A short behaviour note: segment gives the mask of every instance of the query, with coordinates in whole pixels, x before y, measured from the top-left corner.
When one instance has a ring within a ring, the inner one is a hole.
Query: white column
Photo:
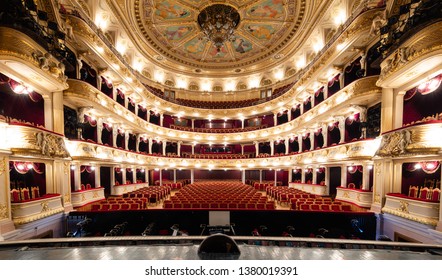
[[[122,170],[122,183],[120,184],[126,184],[126,166],[124,166],[120,169]]]
[[[274,186],[277,186],[277,169],[275,169],[274,172]]]
[[[325,123],[323,125],[322,123],[321,130],[322,128],[321,132],[323,139],[323,144],[322,148],[328,147],[327,146],[328,130],[328,125],[329,124]]]
[[[128,108],[129,100],[127,96],[125,95],[124,102],[124,106],[127,110]]]
[[[274,126],[277,126],[278,125],[277,120],[277,113],[274,113],[274,117],[273,115],[274,121]]]
[[[272,140],[274,139],[270,140],[271,156],[275,155],[274,154],[274,140]]]
[[[245,121],[242,117],[241,122],[241,126],[243,130],[245,126]]]
[[[288,170],[288,183],[292,182],[293,178],[293,170],[294,169],[290,168]]]
[[[74,183],[74,187],[75,191],[81,190],[81,164],[79,163],[75,163],[71,165],[73,165],[75,166],[74,173],[74,178],[75,182]]]
[[[241,154],[244,155],[244,144],[241,144]]]
[[[110,177],[110,181],[111,189],[115,184],[115,167],[113,167],[111,168]]]
[[[136,168],[132,168],[132,182],[135,183],[136,183],[137,180],[136,175]]]
[[[325,177],[324,181],[325,179],[326,190],[326,194],[329,195],[330,193],[330,175],[329,177],[330,171],[330,167],[326,167],[325,170]]]
[[[344,164],[345,165],[341,165],[341,186],[347,188],[347,166]]]
[[[177,144],[177,154],[180,158],[181,154],[181,147],[182,141],[178,141]]]
[[[53,99],[52,103],[53,109],[53,131],[62,135],[64,135],[64,116],[63,97],[63,93],[62,91],[52,92],[52,99]]]
[[[190,177],[191,181],[191,184],[195,183],[194,182],[194,169],[189,170],[191,171],[191,179]]]
[[[139,147],[141,140],[141,136],[142,135],[138,134],[136,136],[136,152],[141,152],[139,151]]]
[[[310,150],[314,150],[314,144],[315,132],[313,131],[311,131],[309,136],[310,140]]]
[[[118,128],[115,124],[112,129],[112,140],[113,138],[112,143],[113,147],[117,147],[117,140],[118,132]]]
[[[256,157],[258,157],[259,153],[259,142],[255,141],[254,143],[255,145],[255,149]]]
[[[302,135],[298,135],[298,149],[299,147],[298,152],[301,153],[302,151],[302,147],[303,137]]]
[[[394,106],[395,100],[394,93],[393,89],[389,88],[382,88],[381,112],[381,129],[380,133],[382,134],[383,133],[394,129]]]
[[[150,185],[149,178],[149,171],[146,167],[144,172],[145,180],[145,184],[149,185],[148,186]]]
[[[337,116],[338,126],[338,127],[340,131],[340,144],[345,142],[345,117],[341,116],[339,116],[338,118]]]
[[[149,109],[147,107],[146,109],[146,120],[149,124],[150,120],[150,118],[151,114]]]
[[[312,175],[312,184],[317,184],[317,172],[316,168],[313,168]]]
[[[148,138],[148,153],[151,154],[152,154],[152,150],[153,140],[152,138]]]
[[[164,140],[162,142],[162,155],[165,156],[166,156],[166,150],[167,142],[168,141]]]
[[[162,183],[162,169],[160,169],[159,172],[159,182],[160,186],[164,185]]]
[[[135,111],[134,112],[136,113],[134,113],[138,118],[138,111],[139,107],[138,104],[135,104]]]
[[[48,130],[52,131],[53,129],[53,106],[52,93],[50,93],[49,96],[43,96],[44,102],[44,127]],[[81,121],[83,120],[78,120]]]
[[[288,122],[292,121],[291,120],[291,109],[290,107],[287,111],[288,118]]]
[[[176,183],[176,169],[174,169],[173,172],[173,182]]]
[[[363,169],[362,186],[362,190],[369,190],[370,188],[369,183],[370,173],[369,164],[363,164]]]
[[[163,123],[164,117],[163,113],[160,113],[160,126],[163,127]]]
[[[97,188],[101,186],[101,178],[100,174],[101,174],[100,170],[100,166],[95,166],[94,174],[95,176],[95,188]]]
[[[242,176],[242,183],[245,184],[245,170],[244,168],[241,172],[241,176],[242,174],[241,178]]]
[[[103,144],[102,139],[103,123],[103,122],[102,118],[98,118],[97,121],[96,132],[97,130],[97,143],[99,144]]]
[[[307,168],[303,167],[302,166],[301,173],[301,183],[305,183],[305,169]]]
[[[129,142],[129,136],[130,138],[129,133],[129,131],[125,131],[124,137],[126,138],[124,139],[125,145],[125,150],[129,150],[129,144],[128,146]]]
[[[194,129],[194,125],[195,119],[191,119],[191,125],[192,131]]]
[[[194,155],[195,147],[194,143],[193,145],[192,143],[192,155]]]

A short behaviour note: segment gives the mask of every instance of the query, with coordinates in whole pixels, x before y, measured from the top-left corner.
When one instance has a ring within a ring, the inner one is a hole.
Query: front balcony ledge
[[[390,214],[397,216],[420,223],[433,226],[437,226],[439,219],[439,214],[440,202],[435,202],[412,199],[401,194],[387,194],[385,206],[382,208],[382,212]]]
[[[373,198],[373,193],[374,192],[357,189],[346,188],[342,187],[339,187],[335,190],[337,190],[336,199],[337,200],[348,202],[364,208],[370,208]]]
[[[41,198],[17,203],[11,203],[12,216],[12,220],[15,225],[20,225],[28,223],[60,213],[64,212],[64,209],[62,205],[62,199],[61,195],[57,194],[52,194],[50,195],[46,195]]]
[[[324,196],[328,195],[327,190],[327,186],[323,185],[316,184],[298,183],[289,183],[289,187],[297,189],[303,191],[313,194],[317,195]]]
[[[43,128],[16,122],[14,120],[4,127],[5,133],[0,135],[0,141],[15,155],[43,158],[58,158],[67,160],[70,156],[66,148],[63,135],[52,132]]]
[[[381,137],[381,143],[377,152],[376,151],[376,156],[385,157],[397,157],[415,154],[436,154],[442,150],[442,143],[440,140],[442,137],[442,122],[433,122],[429,123],[420,123],[401,128],[385,133]]]
[[[111,190],[111,194],[115,196],[120,196],[126,193],[138,190],[139,189],[146,187],[150,186],[149,185],[145,183],[139,183],[137,184],[132,184],[116,185],[112,186]]]
[[[239,167],[251,169],[282,168],[288,168],[292,165],[303,164],[320,164],[336,162],[341,164],[343,160],[348,161],[371,160],[379,144],[378,139],[365,139],[357,141],[305,152],[270,157],[243,159],[198,159],[162,156],[143,154],[81,140],[68,140],[66,144],[73,160],[84,161],[94,161],[106,163],[120,164],[141,165],[150,167],[179,168],[200,168],[221,169],[225,168],[232,169],[238,169]]]
[[[356,104],[365,100],[377,100],[381,94],[381,88],[377,87],[376,82],[379,76],[372,76],[359,79],[348,85],[307,112],[297,118],[286,123],[271,127],[239,133],[207,133],[188,131],[184,131],[163,127],[149,123],[143,120],[94,87],[83,81],[68,79],[69,89],[64,92],[64,97],[71,103],[78,107],[85,107],[93,104],[93,107],[102,114],[107,116],[111,115],[118,122],[122,122],[127,123],[131,130],[146,133],[154,133],[159,134],[171,141],[209,141],[215,143],[221,143],[233,141],[239,143],[249,143],[255,141],[267,141],[272,138],[287,138],[298,134],[307,127],[311,127],[318,123],[324,122],[328,124],[328,117],[331,115],[342,115],[352,104]],[[214,118],[223,118],[226,116],[214,116]],[[232,116],[237,114],[231,113]]]
[[[85,190],[72,192],[71,195],[71,199],[73,207],[78,207],[97,201],[105,199],[104,190],[104,188],[95,188],[93,189]]]

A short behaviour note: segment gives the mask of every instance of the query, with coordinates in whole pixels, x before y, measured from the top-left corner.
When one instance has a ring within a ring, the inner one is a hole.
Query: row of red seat
[[[164,206],[165,209],[222,209],[231,210],[236,209],[259,210],[274,210],[275,206],[274,202],[250,203],[235,203],[221,202],[223,203],[213,202],[210,203],[206,202],[179,202],[165,201]]]

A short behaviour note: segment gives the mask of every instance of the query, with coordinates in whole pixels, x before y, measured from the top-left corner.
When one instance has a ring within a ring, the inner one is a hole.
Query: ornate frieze
[[[442,124],[438,123],[432,123],[428,124],[420,124],[407,127],[388,133],[382,134],[381,143],[377,152],[376,153],[377,156],[386,157],[395,157],[409,155],[418,153],[421,154],[430,154],[439,152],[442,148],[442,144],[440,141],[440,137],[442,134]]]
[[[8,139],[11,151],[15,154],[26,155],[42,155],[46,157],[57,158],[69,158],[69,153],[65,145],[65,141],[63,136],[43,130],[38,128],[18,125],[11,125],[6,128],[9,134],[15,137]]]

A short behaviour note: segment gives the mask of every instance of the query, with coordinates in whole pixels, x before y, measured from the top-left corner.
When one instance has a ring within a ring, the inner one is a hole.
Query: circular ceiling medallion
[[[163,1],[143,0],[134,0],[134,13],[136,25],[135,29],[141,36],[146,46],[159,54],[170,63],[169,67],[174,67],[177,63],[192,72],[196,69],[207,70],[208,74],[226,70],[245,69],[249,66],[266,67],[275,59],[275,54],[280,54],[283,49],[288,46],[293,47],[293,43],[301,45],[296,39],[300,32],[299,28],[306,16],[306,0],[264,0],[252,1],[236,0],[218,1],[214,4],[208,5],[207,1],[191,0],[182,0],[178,1],[168,0]]]

